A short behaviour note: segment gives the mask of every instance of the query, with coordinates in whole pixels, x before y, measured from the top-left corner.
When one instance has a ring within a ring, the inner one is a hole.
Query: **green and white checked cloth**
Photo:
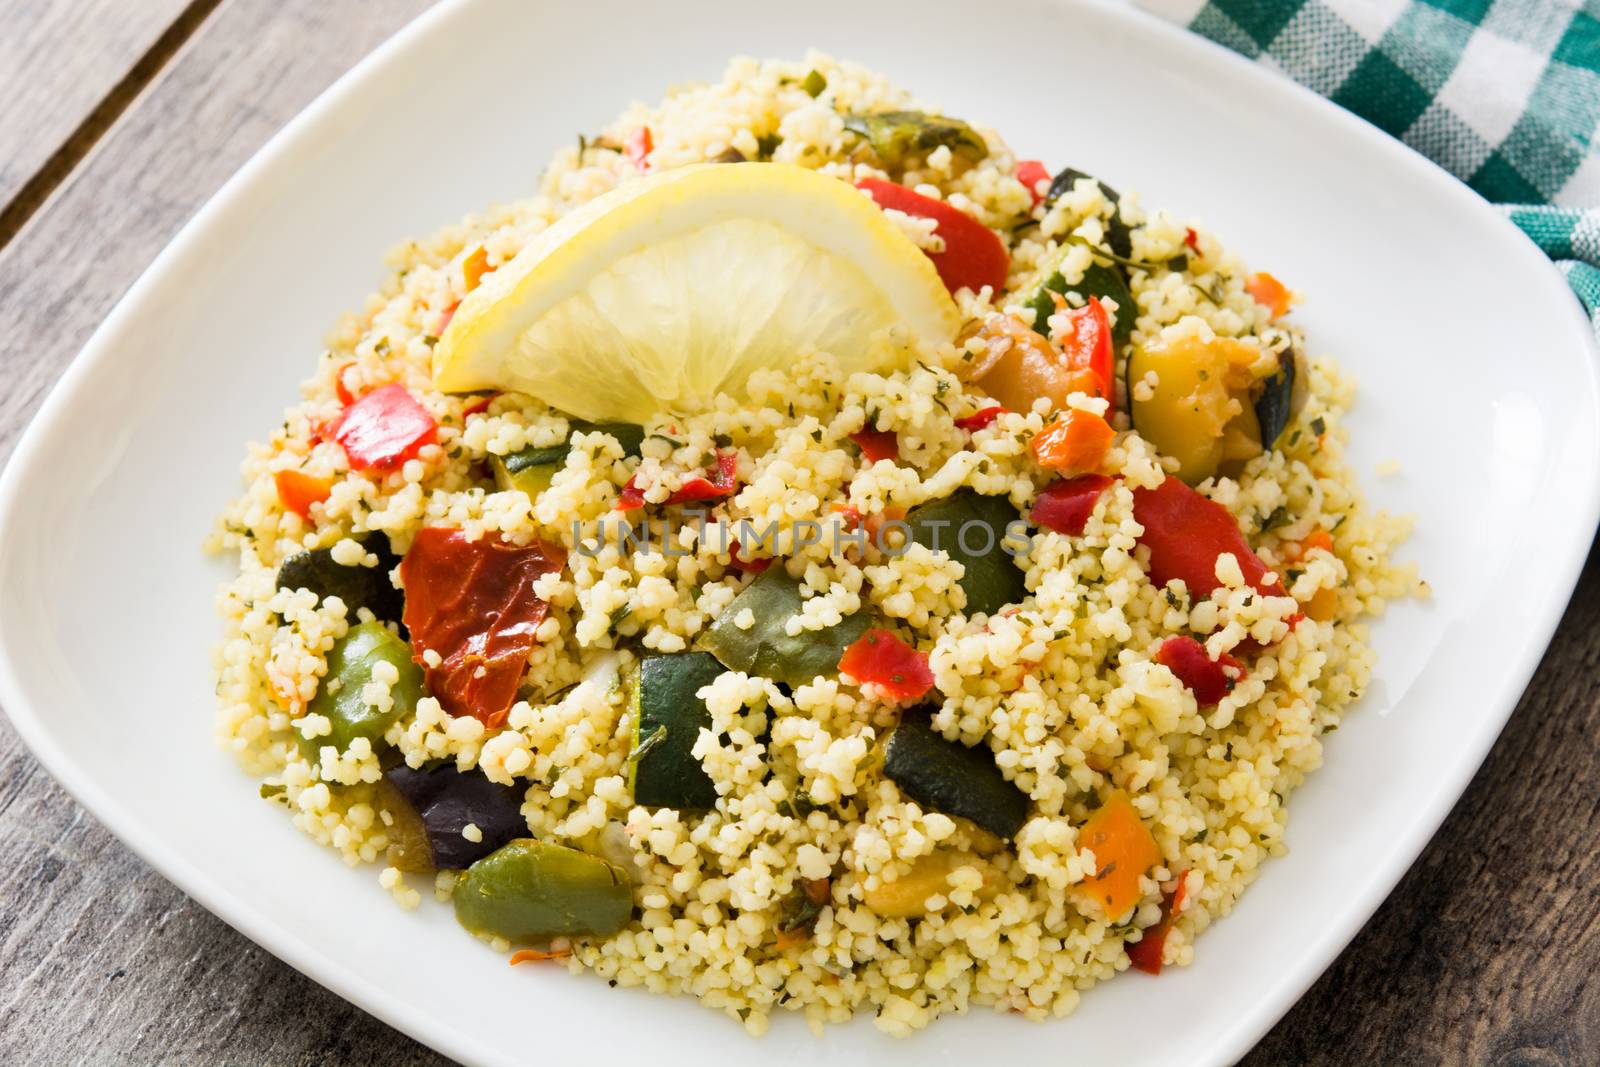
[[[1362,117],[1438,163],[1502,208],[1556,263],[1600,330],[1600,0],[1135,0],[1141,6],[1277,70]]]

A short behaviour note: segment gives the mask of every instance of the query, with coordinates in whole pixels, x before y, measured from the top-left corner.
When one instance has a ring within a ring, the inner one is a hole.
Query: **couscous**
[[[1406,524],[1366,509],[1343,451],[1352,386],[1329,359],[1310,358],[1292,312],[1301,294],[1238,261],[1206,227],[1151,210],[1099,177],[1017,158],[997,131],[940,112],[870,72],[814,53],[800,62],[735,60],[719,82],[682,88],[559,151],[533,195],[397,248],[382,288],[333,330],[297,405],[244,462],[245,491],[218,522],[210,547],[238,554],[240,574],[220,591],[219,740],[302,829],[377,876],[405,907],[435,897],[492,950],[618,984],[693,995],[759,1034],[781,1007],[819,1027],[867,1010],[893,1035],[979,1005],[1041,1019],[1071,1013],[1083,990],[1122,971],[1190,963],[1198,934],[1230,910],[1268,857],[1284,853],[1285,804],[1368,681],[1374,660],[1364,620],[1424,586],[1390,557]]]

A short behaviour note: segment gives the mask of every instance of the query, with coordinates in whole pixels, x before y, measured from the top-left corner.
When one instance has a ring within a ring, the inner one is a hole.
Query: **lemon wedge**
[[[642,423],[663,412],[703,403],[723,392],[738,397],[754,370],[789,366],[801,352],[827,352],[838,360],[844,372],[882,370],[909,359],[909,346],[949,341],[959,326],[959,313],[930,260],[870,199],[840,180],[792,164],[750,163],[698,165],[667,171],[625,185],[576,208],[533,239],[516,257],[489,275],[464,299],[435,348],[432,370],[437,387],[452,392],[493,389],[526,393],[578,419]]]

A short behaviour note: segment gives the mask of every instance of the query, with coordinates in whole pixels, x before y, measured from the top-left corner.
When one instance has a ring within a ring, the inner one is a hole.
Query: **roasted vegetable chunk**
[[[321,599],[337,597],[346,605],[348,621],[355,622],[358,609],[365,607],[380,621],[399,623],[402,619],[404,596],[389,577],[400,561],[391,549],[387,536],[380,532],[372,532],[358,539],[364,550],[378,557],[376,566],[346,566],[334,561],[331,548],[322,548],[300,553],[285,560],[279,570],[275,586],[280,589],[309,589]]]
[[[448,763],[417,770],[402,763],[385,772],[379,799],[395,820],[392,836],[398,841],[389,853],[390,864],[404,871],[429,872],[438,869],[461,869],[529,831],[520,810],[524,790],[491,782],[480,770],[460,771]],[[463,835],[468,825],[476,828],[476,841]]]
[[[515,840],[471,865],[455,886],[452,898],[459,923],[477,936],[499,936],[515,944],[561,936],[612,936],[630,920],[633,904],[631,884],[621,869],[594,855],[560,845],[523,838]]]
[[[390,725],[411,714],[423,693],[423,672],[412,660],[409,645],[378,622],[355,625],[334,646],[327,658],[327,672],[306,711],[326,717],[333,726],[330,733],[308,739],[301,734],[298,743],[303,756],[315,764],[322,748],[331,745],[342,754],[357,737],[367,738],[375,750],[383,745],[383,735]],[[376,704],[370,703],[367,688],[380,666],[393,667],[397,679],[388,687],[386,696]]]
[[[915,156],[924,156],[940,147],[948,147],[953,154],[974,164],[988,157],[987,142],[970,126],[961,120],[912,110],[884,111],[844,115],[844,128],[863,137],[884,167],[891,170],[901,168]]]

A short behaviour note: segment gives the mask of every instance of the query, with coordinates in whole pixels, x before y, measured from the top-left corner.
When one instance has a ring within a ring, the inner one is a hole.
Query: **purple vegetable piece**
[[[402,763],[384,773],[387,779],[415,809],[426,830],[435,865],[438,869],[463,869],[516,838],[528,836],[528,826],[520,811],[524,790],[491,782],[477,769],[462,773],[449,763],[418,771]],[[475,825],[481,833],[481,841],[471,841],[461,834],[467,824]]]

